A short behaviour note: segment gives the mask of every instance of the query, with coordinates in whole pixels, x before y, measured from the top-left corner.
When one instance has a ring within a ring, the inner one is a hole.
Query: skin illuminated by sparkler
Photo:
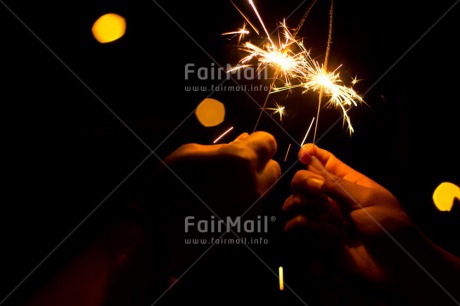
[[[277,31],[278,39],[277,43],[273,40],[252,0],[248,0],[255,13],[266,35],[266,43],[262,45],[256,45],[249,41],[243,42],[241,50],[247,53],[239,62],[241,64],[230,70],[244,69],[246,67],[251,66],[251,62],[256,61],[259,72],[270,67],[275,70],[272,86],[269,94],[275,93],[286,90],[292,90],[296,88],[302,89],[304,93],[312,91],[327,99],[326,105],[335,107],[341,110],[344,121],[347,124],[350,135],[354,132],[348,112],[350,108],[364,102],[363,98],[352,88],[359,80],[355,77],[351,82],[351,87],[346,86],[339,73],[340,66],[331,72],[327,72],[327,67],[319,63],[311,57],[310,52],[305,48],[301,39],[296,38],[296,35],[292,34],[284,21],[280,23]],[[275,110],[264,105],[263,109]],[[281,86],[276,86],[277,82],[281,82]],[[281,118],[282,113],[278,112]],[[297,28],[294,33],[298,32]]]

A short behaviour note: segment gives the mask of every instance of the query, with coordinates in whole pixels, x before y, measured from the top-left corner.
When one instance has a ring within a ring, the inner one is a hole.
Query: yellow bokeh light
[[[206,98],[199,104],[195,111],[195,114],[198,120],[203,126],[207,127],[211,127],[216,126],[220,124],[224,121],[225,115],[225,108],[224,104],[214,99],[210,98]]]
[[[283,291],[284,289],[284,270],[282,266],[280,266],[279,269],[279,287],[280,291]]]
[[[434,203],[438,210],[443,211],[450,211],[454,204],[455,199],[460,200],[460,187],[452,183],[448,182],[443,182],[436,188],[433,194],[433,199]]]
[[[125,34],[126,30],[126,23],[125,19],[121,16],[117,14],[113,13],[110,13],[103,15],[96,20],[93,25],[92,30],[93,35],[98,42],[103,43],[107,43],[112,42],[119,39]]]

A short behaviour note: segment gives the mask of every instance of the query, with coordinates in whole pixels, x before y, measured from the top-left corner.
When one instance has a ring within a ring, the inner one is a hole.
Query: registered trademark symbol
[[[270,220],[272,221],[270,222],[275,222],[276,220],[276,216],[271,216]]]

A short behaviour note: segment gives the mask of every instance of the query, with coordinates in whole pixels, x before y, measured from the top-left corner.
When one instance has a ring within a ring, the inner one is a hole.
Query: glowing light
[[[452,183],[448,182],[443,182],[436,188],[433,194],[433,201],[436,207],[440,211],[450,211],[453,207],[455,199],[460,200],[460,187]]]
[[[225,108],[224,104],[217,100],[210,98],[206,98],[199,104],[195,111],[195,114],[198,120],[203,126],[207,127],[211,127],[216,126],[220,124],[224,121],[225,117]]]
[[[288,146],[287,150],[285,155],[284,162],[286,162],[292,145],[291,142]]]
[[[293,80],[305,76],[305,56],[309,56],[307,51],[303,46],[301,42],[296,40],[292,35],[284,22],[279,25],[284,37],[284,40],[279,39],[278,43],[274,43],[271,39],[267,43],[262,46],[258,46],[250,42],[245,42],[240,49],[248,54],[239,61],[240,65],[231,69],[231,70],[242,69],[251,65],[252,60],[257,60],[257,70],[260,72],[269,67],[275,71],[274,81],[281,80],[284,86],[290,86]],[[296,45],[297,52],[292,51]]]
[[[284,271],[282,266],[280,266],[279,269],[279,287],[280,291],[283,291],[284,289]]]
[[[233,37],[238,36],[238,43],[240,43],[240,42],[244,36],[250,33],[249,30],[246,29],[246,23],[244,23],[242,28],[236,31],[232,31],[224,33],[221,34],[224,35],[233,35]]]
[[[307,67],[313,70],[305,77],[302,87],[305,88],[304,93],[312,90],[316,92],[322,91],[323,95],[328,99],[327,104],[333,106],[342,110],[343,121],[347,123],[350,134],[354,132],[348,112],[349,108],[364,102],[363,98],[351,87],[344,86],[342,81],[338,72],[341,66],[337,67],[333,72],[326,72],[318,62],[313,61],[313,65]]]
[[[352,80],[351,83],[352,87],[353,86],[359,83],[360,82],[359,78],[358,80],[356,75]]]
[[[107,43],[112,42],[119,39],[125,35],[126,29],[126,23],[125,19],[121,16],[117,14],[113,13],[109,13],[104,15],[103,15],[97,19],[94,23],[92,27],[92,31],[93,35],[98,42],[103,43]]]
[[[251,22],[247,16],[245,16],[245,15],[234,2],[230,0],[230,1],[232,4],[237,10],[240,14],[245,20],[253,29],[256,33],[258,35],[259,35],[259,31]]]
[[[249,0],[251,6],[266,35],[266,42],[261,45],[257,45],[249,41],[244,42],[241,46],[241,50],[248,54],[239,60],[239,65],[230,69],[229,71],[240,69],[250,66],[253,61],[257,61],[257,69],[259,72],[270,67],[274,70],[273,80],[270,89],[269,94],[299,88],[303,90],[303,93],[312,92],[319,93],[319,104],[324,96],[327,100],[326,105],[331,106],[341,110],[344,124],[346,123],[351,135],[354,131],[348,112],[350,108],[364,102],[363,98],[352,88],[352,86],[358,83],[357,77],[351,80],[351,88],[345,85],[338,71],[341,67],[340,65],[330,73],[327,69],[327,61],[330,48],[329,42],[331,37],[332,16],[330,20],[330,28],[328,40],[328,46],[324,64],[321,64],[312,58],[309,51],[304,47],[302,39],[298,39],[296,36],[301,25],[292,34],[285,21],[281,22],[276,30],[278,38],[276,43],[272,38],[266,26],[253,1]],[[265,107],[268,100],[268,95],[262,109],[269,109]],[[248,23],[249,21],[245,15],[237,8]],[[260,120],[260,114],[256,124],[257,127]],[[331,17],[333,7],[331,1]]]
[[[285,113],[285,106],[282,106],[277,103],[275,103],[275,107],[273,108],[267,108],[265,109],[273,111],[273,114],[279,114],[280,120],[281,121],[286,114]]]
[[[220,136],[213,141],[214,144],[218,142],[220,140],[231,131],[232,131],[234,127],[233,126],[231,127],[220,135]]]

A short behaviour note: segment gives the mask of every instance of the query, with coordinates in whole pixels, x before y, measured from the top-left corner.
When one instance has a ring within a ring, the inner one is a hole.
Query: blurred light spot
[[[107,43],[112,42],[120,38],[125,34],[126,30],[126,23],[125,19],[121,16],[117,14],[111,13],[103,15],[97,19],[93,25],[92,30],[93,35],[98,42],[103,43]]]
[[[434,203],[438,210],[443,211],[450,211],[453,206],[455,198],[460,200],[460,187],[452,183],[448,182],[443,182],[436,188],[433,194],[433,199]]]
[[[284,270],[282,266],[280,266],[279,269],[279,287],[280,291],[283,291],[284,289]]]
[[[198,120],[203,126],[208,127],[216,126],[220,124],[224,121],[225,115],[225,108],[224,104],[214,99],[206,98],[199,104],[195,111],[195,114]]]

